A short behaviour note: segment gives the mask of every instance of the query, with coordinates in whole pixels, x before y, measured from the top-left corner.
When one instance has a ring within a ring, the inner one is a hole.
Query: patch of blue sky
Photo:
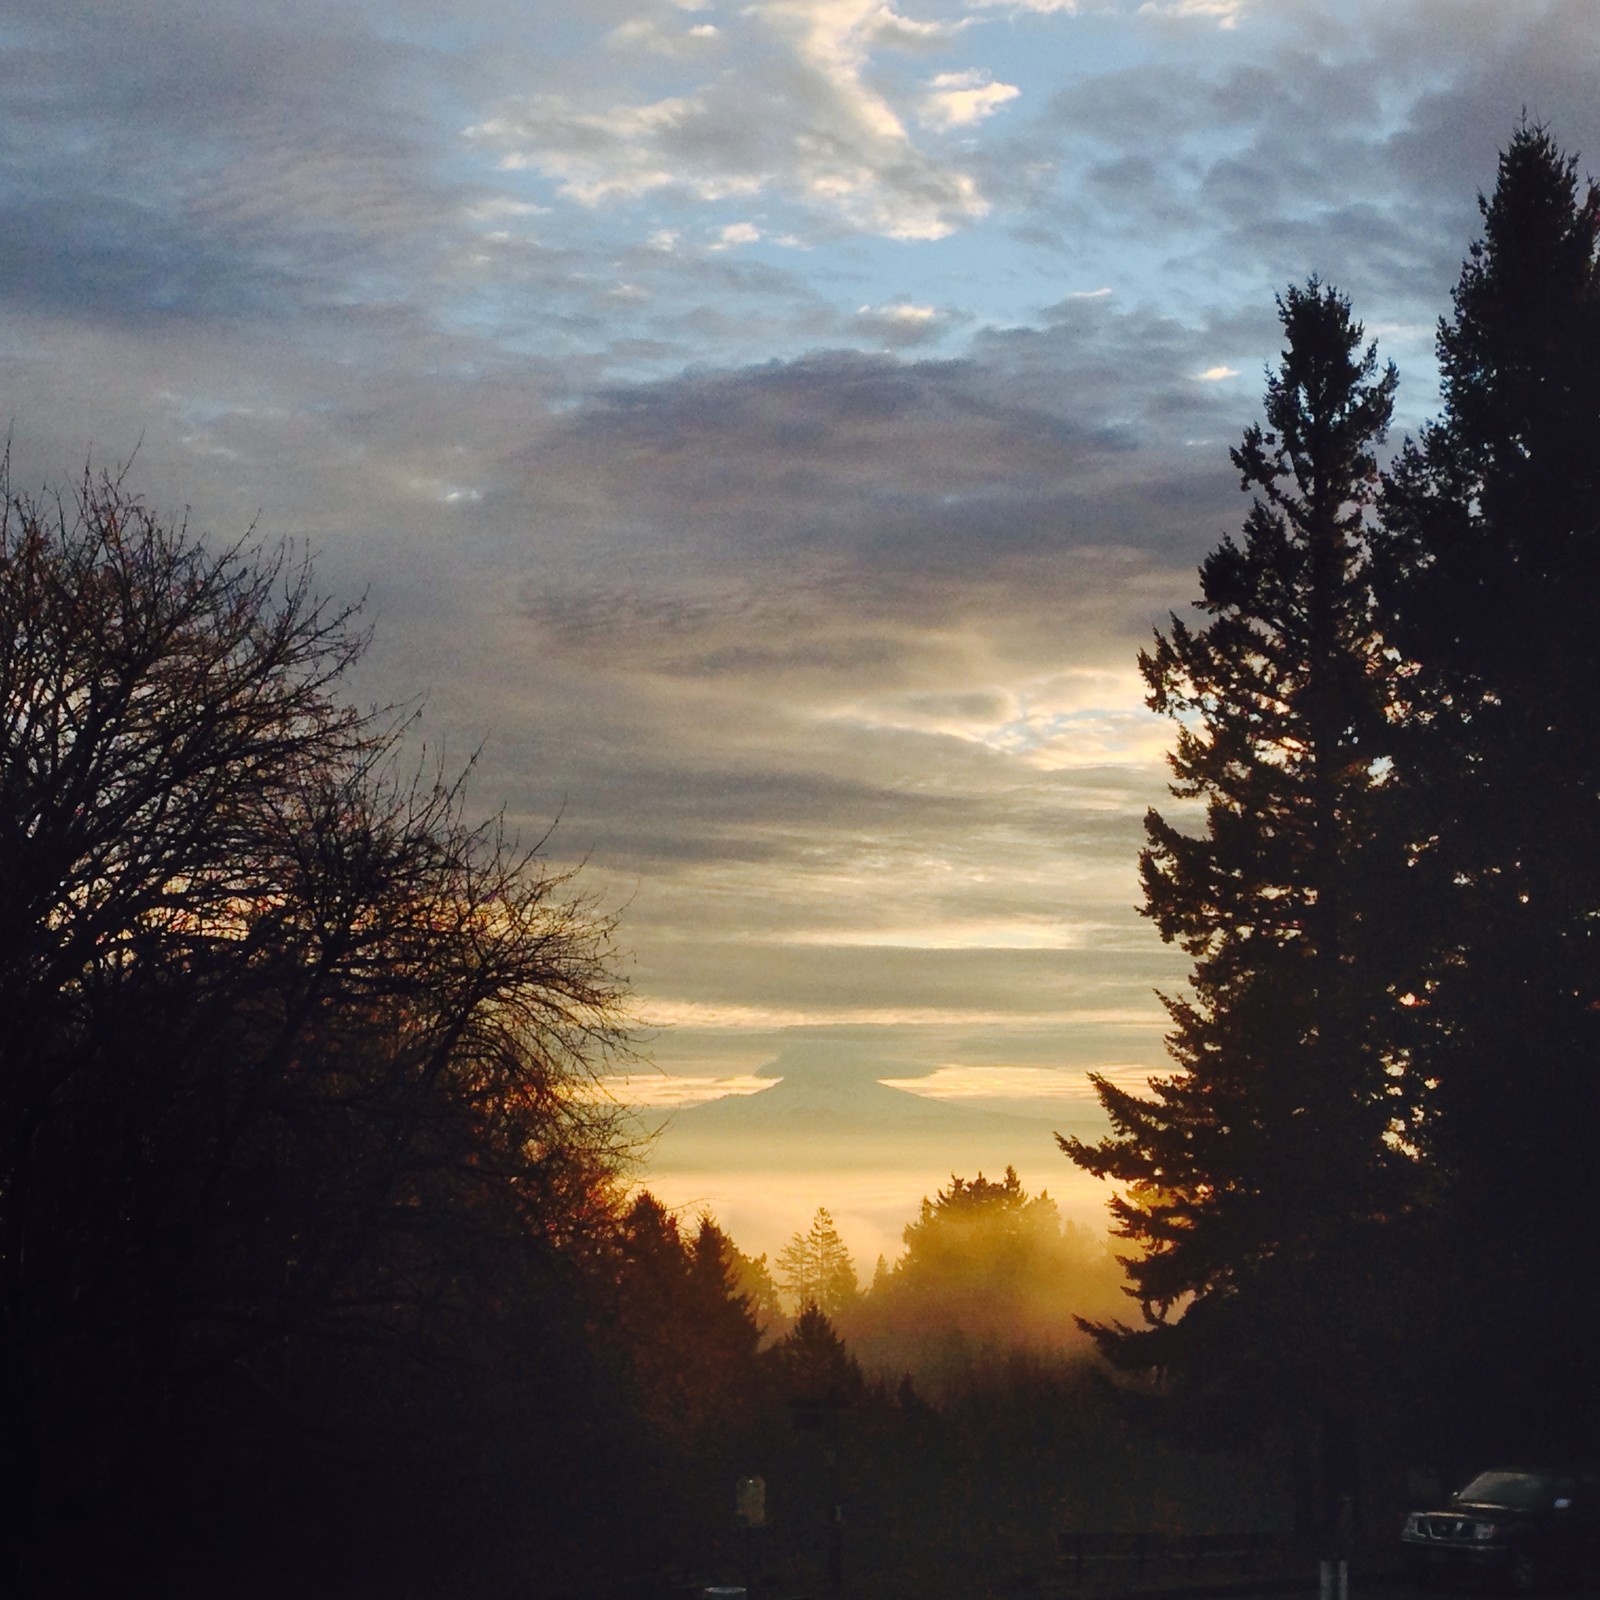
[[[1067,14],[977,10],[941,50],[892,58],[895,78],[967,72],[1020,89],[1020,95],[971,127],[929,131],[904,107],[911,143],[947,169],[971,171],[990,206],[938,239],[897,239],[849,228],[777,181],[711,199],[673,178],[648,191],[588,204],[566,191],[559,172],[500,165],[502,147],[463,139],[446,162],[465,187],[525,212],[472,222],[485,239],[483,271],[441,311],[445,327],[500,337],[508,352],[595,352],[612,378],[659,376],[692,361],[720,365],[762,358],[784,360],[822,346],[893,350],[908,356],[959,354],[974,329],[1040,326],[1050,305],[1108,290],[1117,309],[1156,308],[1196,327],[1239,298],[1236,263],[1214,249],[1222,223],[1196,198],[1192,184],[1245,150],[1250,136],[1241,122],[1190,125],[1166,154],[1170,169],[1158,175],[1185,203],[1162,213],[1156,199],[1115,192],[1114,166],[1130,131],[1077,127],[1059,109],[1085,84],[1170,59],[1176,23],[1127,7]],[[1200,16],[1182,23],[1185,71],[1204,78],[1258,55],[1279,26],[1264,13],[1228,29]],[[713,64],[601,50],[616,98],[585,103],[644,105],[705,80]],[[1262,273],[1254,298],[1269,316],[1272,290],[1320,263],[1295,261]],[[599,46],[603,29],[563,22],[564,47]],[[1408,379],[1432,340],[1426,332],[1404,340]],[[1407,384],[1408,413],[1425,415],[1432,383]],[[1217,362],[1239,366],[1255,381],[1255,352],[1222,350]],[[560,252],[518,262],[547,236],[560,241]],[[907,8],[913,17],[959,17],[960,7]],[[1306,196],[1305,216],[1313,222],[1326,197]],[[1375,318],[1384,310],[1372,302],[1356,309]]]
[[[1034,101],[1067,88],[1076,80],[1133,69],[1166,53],[1149,24],[1150,19],[1133,12],[1094,7],[1075,14],[1009,11],[997,6],[970,11],[971,25],[964,34],[961,48],[976,58],[998,79],[1017,84],[1028,99]],[[1230,40],[1213,42],[1210,36],[1222,30],[1211,28],[1198,33],[1188,47],[1209,54],[1214,48],[1230,49]]]

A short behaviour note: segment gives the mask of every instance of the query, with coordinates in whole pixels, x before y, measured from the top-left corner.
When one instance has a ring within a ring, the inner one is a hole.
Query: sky
[[[289,539],[314,552],[323,589],[365,603],[375,639],[351,686],[362,701],[417,703],[429,758],[476,762],[472,798],[535,839],[619,920],[619,957],[634,989],[643,1056],[617,1093],[655,1107],[770,1086],[774,1062],[818,1061],[954,1105],[1092,1129],[1091,1069],[1134,1081],[1163,1065],[1160,990],[1181,987],[1185,967],[1136,913],[1142,814],[1164,800],[1165,727],[1145,710],[1136,653],[1195,594],[1195,565],[1247,510],[1226,451],[1255,416],[1279,342],[1273,295],[1314,273],[1339,287],[1401,373],[1400,432],[1435,409],[1432,343],[1502,145],[1523,112],[1600,165],[1598,0],[581,0],[291,0],[269,7],[237,0],[0,0],[0,392],[16,485],[31,490],[119,464],[151,504],[219,538]],[[672,1124],[644,1173],[676,1205],[710,1204],[749,1247],[770,1250],[826,1203],[867,1261],[947,1174],[895,1152],[819,1175],[814,1151],[751,1179],[673,1160]],[[1015,1163],[1085,1216],[1105,1198],[1055,1155],[1046,1130]]]

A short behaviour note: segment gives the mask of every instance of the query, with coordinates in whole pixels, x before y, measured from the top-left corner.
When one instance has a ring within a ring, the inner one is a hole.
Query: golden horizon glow
[[[643,1031],[678,1027],[711,1030],[766,1032],[773,1030],[845,1024],[875,1027],[922,1025],[969,1027],[1002,1026],[1009,1028],[1116,1026],[1158,1035],[1166,1032],[1170,1019],[1153,1007],[1149,1010],[1113,1007],[1033,1011],[970,1009],[928,1006],[766,1006],[755,1004],[637,997],[633,1014]]]

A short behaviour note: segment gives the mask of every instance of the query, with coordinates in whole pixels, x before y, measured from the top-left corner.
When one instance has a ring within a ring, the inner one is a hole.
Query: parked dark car
[[[1515,1593],[1528,1594],[1551,1582],[1567,1582],[1590,1571],[1600,1545],[1596,1486],[1591,1475],[1549,1470],[1497,1469],[1481,1473],[1450,1499],[1448,1509],[1409,1513],[1401,1537],[1413,1575],[1427,1583],[1474,1576],[1490,1576]]]

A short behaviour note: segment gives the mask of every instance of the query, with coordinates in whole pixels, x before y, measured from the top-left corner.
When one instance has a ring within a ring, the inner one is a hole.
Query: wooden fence
[[[1058,1558],[1063,1575],[1074,1588],[1085,1584],[1137,1586],[1180,1578],[1185,1581],[1242,1573],[1253,1574],[1281,1549],[1281,1540],[1272,1535],[1227,1533],[1181,1534],[1151,1533],[1110,1533],[1069,1530],[1057,1535]]]

